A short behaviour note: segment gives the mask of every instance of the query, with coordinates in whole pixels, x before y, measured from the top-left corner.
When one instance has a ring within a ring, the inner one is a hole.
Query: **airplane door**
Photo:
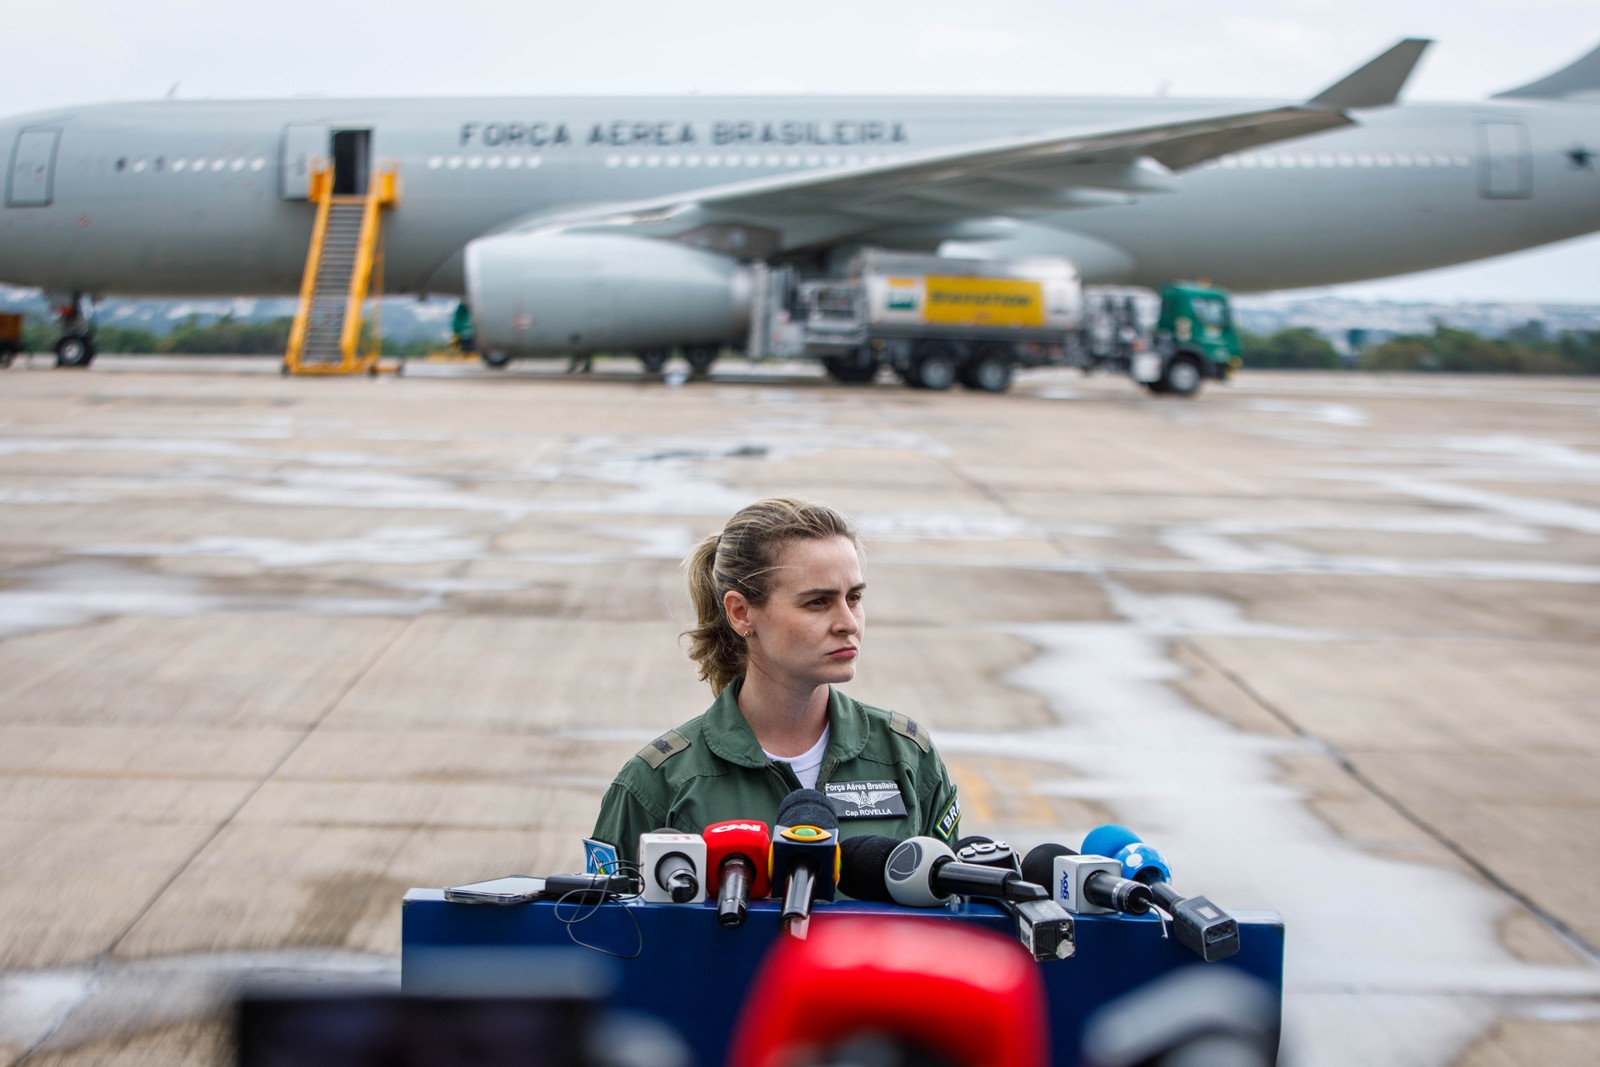
[[[1527,129],[1523,123],[1506,121],[1481,121],[1477,125],[1480,166],[1480,192],[1486,199],[1527,198],[1531,196],[1531,156]]]
[[[309,199],[312,170],[319,160],[325,163],[330,159],[331,134],[329,127],[322,125],[291,125],[285,127],[282,140],[282,150],[280,166],[282,198],[288,200],[304,200]]]
[[[7,175],[5,204],[9,207],[48,207],[53,201],[53,183],[56,157],[61,131],[54,129],[24,129],[18,133],[11,155],[11,163]]]

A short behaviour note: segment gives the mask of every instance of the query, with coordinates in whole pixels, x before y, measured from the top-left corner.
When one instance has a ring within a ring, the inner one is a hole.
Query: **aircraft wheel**
[[[938,341],[919,346],[909,370],[909,384],[916,388],[938,391],[947,390],[956,382],[958,364],[957,355],[951,347]]]
[[[878,362],[869,354],[864,359],[861,355],[853,353],[848,355],[825,357],[822,361],[827,374],[836,381],[848,384],[870,384],[876,379],[879,368]]]
[[[1161,392],[1166,394],[1185,397],[1192,396],[1198,392],[1204,378],[1200,367],[1193,357],[1180,355],[1173,358],[1166,365],[1159,383],[1162,387]]]
[[[636,353],[646,373],[657,374],[662,372],[668,360],[668,352],[664,349],[647,349]]]
[[[92,342],[86,337],[74,334],[61,338],[55,346],[57,366],[65,368],[87,368],[96,356],[96,350]]]
[[[694,374],[698,376],[707,374],[717,359],[720,351],[719,347],[715,345],[695,345],[685,347],[684,356]]]
[[[506,353],[497,351],[493,352],[484,351],[480,353],[480,358],[484,365],[492,369],[500,370],[505,368],[510,362],[510,358]]]
[[[1011,383],[1013,375],[1013,363],[1009,352],[999,346],[989,346],[979,350],[974,357],[960,368],[960,379],[963,385],[970,389],[997,393],[1005,391]]]

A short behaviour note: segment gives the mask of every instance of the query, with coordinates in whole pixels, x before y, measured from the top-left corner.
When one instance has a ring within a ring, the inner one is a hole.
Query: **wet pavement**
[[[575,869],[604,783],[632,750],[708,702],[677,641],[690,616],[679,561],[692,543],[749,500],[781,492],[815,497],[851,513],[867,541],[869,632],[853,693],[911,714],[931,728],[964,793],[964,828],[1028,846],[1124,821],[1164,848],[1179,888],[1236,908],[1276,908],[1288,924],[1287,1047],[1296,1064],[1590,1064],[1600,1057],[1600,859],[1588,842],[1600,820],[1600,381],[1253,374],[1192,401],[1153,400],[1123,381],[1038,371],[1005,397],[835,386],[811,375],[733,364],[706,382],[648,382],[621,365],[574,378],[540,367],[419,366],[403,378],[283,381],[269,361],[101,359],[88,374],[19,365],[0,377],[0,833],[9,860],[0,887],[0,1063],[215,1063],[226,1048],[217,1005],[242,980],[394,981],[403,890],[501,874]]]

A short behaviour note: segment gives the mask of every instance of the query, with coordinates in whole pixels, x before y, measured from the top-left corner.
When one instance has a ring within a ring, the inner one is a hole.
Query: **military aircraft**
[[[314,217],[309,201],[318,160],[332,161],[334,192],[361,193],[380,166],[396,173],[402,195],[385,222],[385,291],[463,295],[473,311],[480,346],[494,364],[511,355],[683,349],[695,363],[744,338],[752,262],[783,263],[821,274],[862,246],[995,257],[1054,256],[1072,260],[1086,282],[1151,286],[1195,275],[1241,291],[1321,285],[1423,270],[1526,248],[1600,230],[1600,48],[1553,75],[1481,102],[1394,104],[1428,41],[1407,39],[1307,101],[1038,98],[509,98],[155,102],[85,106],[0,120],[0,144],[9,154],[0,219],[0,280],[46,289],[61,308],[60,363],[85,364],[95,353],[82,317],[83,299],[101,294],[272,294],[298,291]]]

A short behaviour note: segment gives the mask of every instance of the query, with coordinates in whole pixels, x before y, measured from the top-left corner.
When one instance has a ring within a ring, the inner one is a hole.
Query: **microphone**
[[[849,839],[842,845],[846,861],[841,870],[841,889],[857,899],[892,902],[912,907],[937,907],[945,904],[955,895],[991,897],[1017,902],[1049,899],[1044,887],[1024,881],[1014,870],[961,863],[947,846],[932,837],[915,837],[905,841],[874,835]]]
[[[972,834],[959,840],[956,847],[956,859],[960,862],[1009,870],[1021,874],[1021,858],[1007,843]]]
[[[702,835],[681,833],[669,830],[659,830],[641,834],[639,848],[640,870],[644,880],[643,900],[655,903],[696,903],[706,900],[705,889],[699,873],[706,869],[706,844]]]
[[[1023,863],[1024,877],[1050,886],[1054,898],[1070,912],[1078,914],[1098,914],[1117,912],[1136,916],[1148,913],[1154,899],[1150,887],[1121,877],[1118,861],[1096,856],[1081,856],[1062,844],[1045,843],[1031,850]]]
[[[771,839],[770,860],[770,882],[773,893],[783,895],[781,919],[786,926],[794,921],[808,919],[815,900],[833,900],[840,873],[841,858],[837,818],[822,793],[813,789],[800,789],[789,794],[779,806]]]
[[[1115,856],[1125,875],[1150,887],[1156,904],[1172,918],[1174,933],[1179,942],[1209,963],[1225,959],[1237,953],[1240,947],[1238,925],[1235,919],[1204,896],[1184,897],[1170,885],[1170,869],[1159,851],[1141,840],[1130,829],[1114,824],[1094,828],[1085,839],[1086,851],[1091,840],[1100,848],[1112,849],[1104,855]]]
[[[707,851],[707,893],[716,893],[718,922],[729,929],[740,926],[746,921],[749,899],[766,897],[769,890],[767,866],[772,837],[764,823],[742,820],[731,820],[708,825],[703,833]]]

